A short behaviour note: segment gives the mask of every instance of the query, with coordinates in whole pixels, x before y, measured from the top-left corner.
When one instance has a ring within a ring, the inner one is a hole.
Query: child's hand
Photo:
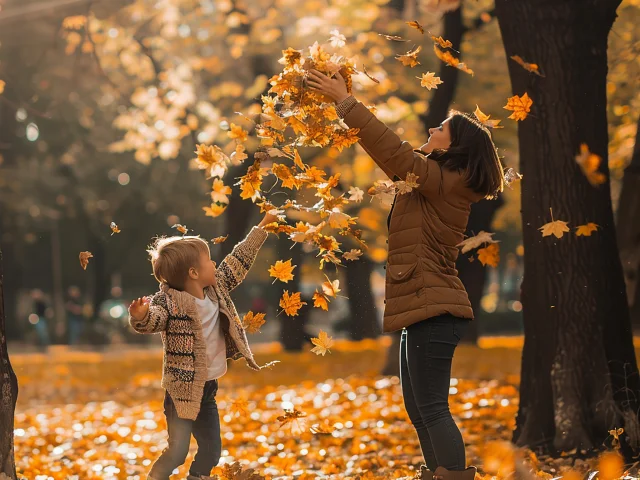
[[[258,226],[261,227],[271,223],[278,222],[278,217],[275,215],[270,214],[267,212],[264,217],[263,219]]]
[[[142,321],[146,316],[149,309],[149,301],[148,297],[142,297],[133,301],[130,305],[128,310],[130,315],[134,320],[138,321]]]

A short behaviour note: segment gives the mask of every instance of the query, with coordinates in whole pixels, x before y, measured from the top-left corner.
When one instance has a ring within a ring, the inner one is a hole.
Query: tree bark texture
[[[632,325],[635,331],[640,330],[640,286],[638,282],[640,274],[640,150],[640,116],[639,118],[635,145],[630,163],[625,170],[618,208],[617,223],[618,244],[624,273]]]
[[[12,368],[8,354],[5,330],[4,291],[3,287],[4,283],[2,267],[2,252],[0,249],[0,477],[3,473],[11,479],[17,479],[14,457],[14,415],[18,392],[18,385],[17,378]]]
[[[529,117],[520,123],[518,130],[522,179],[522,216],[525,259],[525,274],[522,290],[525,337],[521,375],[520,406],[513,440],[519,445],[542,446],[555,450],[590,449],[602,445],[612,427],[625,427],[626,445],[640,447],[640,431],[637,418],[640,388],[622,269],[618,254],[609,182],[594,188],[583,175],[574,159],[582,143],[587,143],[591,151],[602,157],[601,171],[608,176],[607,155],[608,140],[606,106],[607,40],[620,0],[558,1],[552,0],[496,0],[496,11],[507,56],[517,55],[539,65],[544,77],[531,74],[510,59],[508,64],[513,93],[521,96],[526,92],[534,102]],[[550,207],[555,219],[566,220],[573,229],[561,238],[543,237],[538,229],[551,220]],[[600,228],[590,237],[576,237],[574,227],[594,221]]]

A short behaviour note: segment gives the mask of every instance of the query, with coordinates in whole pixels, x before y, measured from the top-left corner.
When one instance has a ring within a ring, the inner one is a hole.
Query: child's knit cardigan
[[[163,373],[161,385],[166,389],[174,403],[179,417],[186,419],[195,420],[199,412],[207,371],[206,346],[203,339],[202,324],[198,314],[194,296],[186,292],[176,290],[162,283],[159,291],[151,297],[148,314],[140,323],[129,317],[130,324],[138,333],[160,333],[163,341]],[[217,268],[215,286],[206,287],[205,293],[208,297],[219,303],[220,321],[224,333],[226,346],[226,357],[234,360],[244,357],[249,367],[257,371],[261,368],[255,361],[251,352],[243,326],[229,293],[242,282],[268,235],[262,228],[254,227],[245,239],[234,247]]]

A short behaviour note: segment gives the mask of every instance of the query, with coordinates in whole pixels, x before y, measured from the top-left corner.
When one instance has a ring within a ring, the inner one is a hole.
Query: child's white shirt
[[[213,301],[208,296],[202,300],[194,296],[198,312],[202,325],[203,338],[206,346],[207,360],[207,380],[217,379],[225,374],[227,370],[226,347],[225,338],[219,320],[219,305],[217,301]]]

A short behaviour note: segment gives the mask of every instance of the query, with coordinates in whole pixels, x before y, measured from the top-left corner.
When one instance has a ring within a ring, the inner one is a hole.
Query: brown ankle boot
[[[415,478],[421,480],[433,480],[434,474],[428,469],[426,465],[421,465],[420,470],[416,475]]]
[[[477,471],[476,467],[469,467],[465,470],[459,471],[450,471],[443,467],[438,467],[433,474],[433,480],[474,480]]]

